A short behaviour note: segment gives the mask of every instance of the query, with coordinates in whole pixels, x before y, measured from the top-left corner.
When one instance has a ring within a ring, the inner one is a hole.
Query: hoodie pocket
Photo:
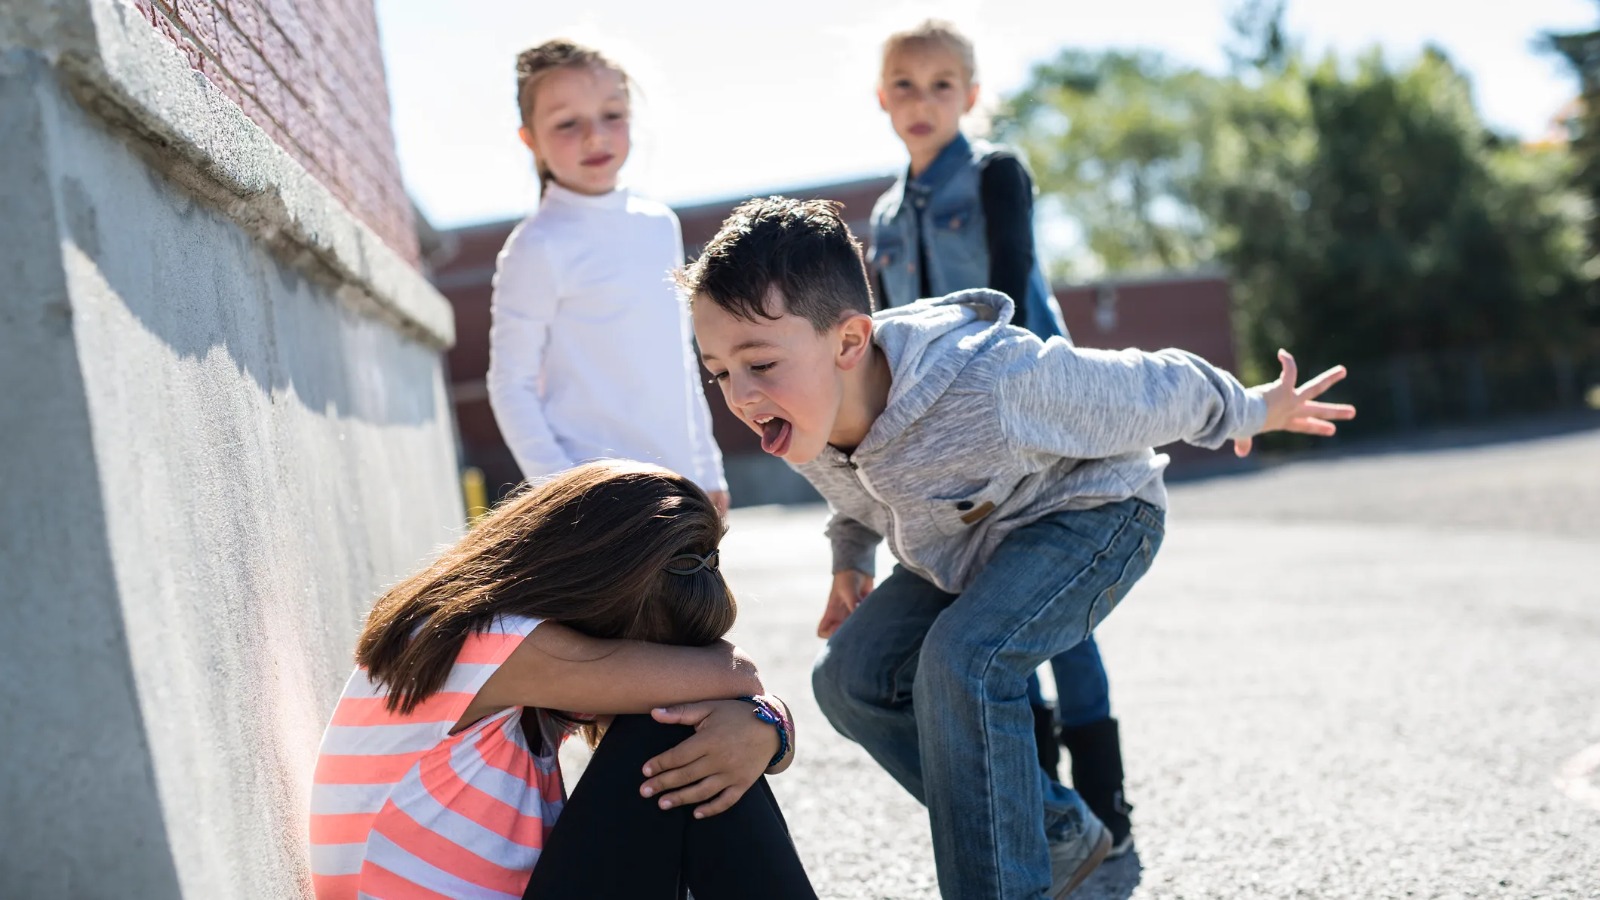
[[[947,492],[927,501],[927,514],[937,531],[947,536],[958,536],[966,533],[991,517],[1009,494],[1009,486],[990,481],[967,489]]]

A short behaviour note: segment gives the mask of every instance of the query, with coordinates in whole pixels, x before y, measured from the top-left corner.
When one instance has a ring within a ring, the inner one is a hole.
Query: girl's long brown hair
[[[355,655],[371,679],[388,687],[388,709],[407,714],[442,687],[467,636],[485,630],[497,616],[509,614],[552,620],[594,637],[702,646],[718,641],[733,626],[737,606],[719,571],[709,566],[690,576],[668,571],[671,559],[687,552],[703,556],[716,550],[725,527],[708,496],[690,480],[659,467],[624,461],[601,461],[580,466],[506,499],[427,568],[389,590],[371,609]]]

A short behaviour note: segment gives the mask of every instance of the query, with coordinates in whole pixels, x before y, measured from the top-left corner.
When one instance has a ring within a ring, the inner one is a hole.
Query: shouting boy
[[[1076,793],[1047,778],[1037,763],[1026,681],[1042,662],[1084,640],[1146,572],[1164,536],[1164,457],[1150,448],[1177,440],[1215,448],[1231,438],[1243,456],[1253,435],[1278,429],[1328,436],[1355,408],[1316,400],[1345,374],[1337,367],[1297,388],[1294,360],[1284,351],[1280,379],[1251,389],[1186,351],[1089,351],[1012,326],[1013,302],[1005,294],[977,288],[872,314],[873,302],[859,246],[831,203],[773,197],[740,205],[682,278],[703,360],[733,413],[761,436],[762,447],[804,474],[830,504],[834,578],[826,615],[840,622],[813,668],[818,703],[837,731],[858,743],[929,811],[940,891],[947,897],[1022,900],[1065,896],[1106,858],[1112,839]],[[885,537],[899,565],[873,590],[874,549]]]

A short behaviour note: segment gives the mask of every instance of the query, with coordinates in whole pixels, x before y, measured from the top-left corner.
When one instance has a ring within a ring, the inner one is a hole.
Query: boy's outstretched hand
[[[1260,433],[1282,430],[1329,437],[1337,432],[1333,421],[1354,419],[1357,410],[1352,405],[1319,402],[1315,400],[1348,374],[1343,366],[1337,366],[1318,375],[1303,386],[1297,387],[1298,372],[1294,358],[1288,351],[1279,349],[1278,356],[1282,369],[1280,378],[1273,382],[1250,388],[1251,392],[1263,396],[1267,404],[1267,417]],[[1248,437],[1234,440],[1236,456],[1245,457],[1251,452],[1253,440]]]

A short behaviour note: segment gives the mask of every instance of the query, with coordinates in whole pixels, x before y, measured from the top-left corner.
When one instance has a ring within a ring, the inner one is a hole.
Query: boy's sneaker
[[[1097,819],[1091,815],[1086,818],[1084,831],[1075,838],[1051,843],[1049,847],[1052,874],[1051,893],[1052,900],[1061,900],[1067,896],[1095,871],[1111,851],[1113,842],[1109,830]]]

